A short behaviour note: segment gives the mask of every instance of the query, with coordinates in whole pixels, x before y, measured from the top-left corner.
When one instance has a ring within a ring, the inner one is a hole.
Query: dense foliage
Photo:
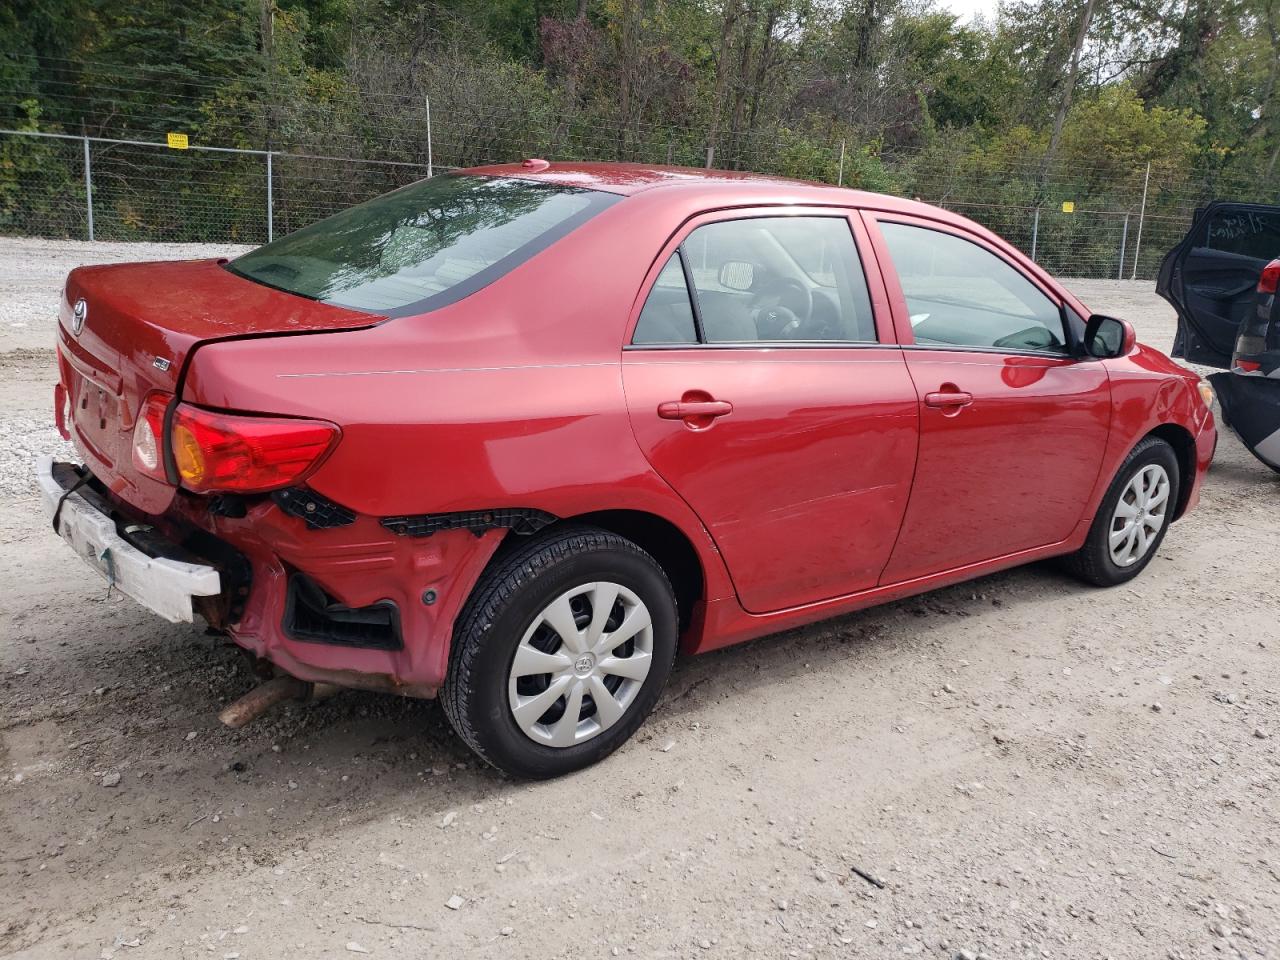
[[[1115,260],[1127,213],[1135,226],[1150,164],[1143,270],[1196,204],[1216,194],[1274,201],[1280,142],[1280,0],[1006,0],[993,18],[964,23],[927,0],[315,0],[17,0],[0,8],[0,127],[150,141],[185,131],[193,143],[276,150],[272,180],[277,231],[297,227],[351,201],[423,174],[428,157],[427,102],[430,97],[433,163],[456,166],[530,156],[666,162],[768,171],[917,196],[963,210],[1029,249],[1038,223],[1038,254],[1066,273]],[[265,198],[264,157],[93,144],[94,197],[99,236],[261,240]],[[82,234],[82,143],[0,135],[0,230]],[[325,158],[364,158],[388,163],[356,164]]]

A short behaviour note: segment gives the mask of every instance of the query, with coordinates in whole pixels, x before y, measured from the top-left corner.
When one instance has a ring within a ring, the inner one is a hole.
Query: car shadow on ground
[[[437,703],[352,691],[313,704],[287,704],[240,731],[227,730],[215,719],[218,710],[257,682],[240,650],[195,628],[157,623],[125,601],[102,618],[78,619],[84,634],[63,654],[45,661],[26,678],[20,695],[3,697],[3,760],[22,773],[24,782],[0,793],[0,816],[14,827],[9,856],[0,866],[0,881],[20,892],[15,915],[39,927],[44,889],[85,875],[85,897],[93,902],[91,877],[109,863],[113,872],[180,880],[212,871],[229,859],[269,866],[323,832],[390,816],[430,818],[522,788],[476,759],[453,733]],[[613,764],[666,730],[684,729],[724,697],[742,698],[743,708],[790,678],[831,669],[833,660],[896,657],[904,645],[942,648],[956,619],[1011,613],[1050,594],[1088,591],[1047,563],[999,574],[697,657],[680,657],[655,714]],[[76,833],[64,836],[46,826],[41,807],[76,825]]]
[[[1248,458],[1239,458],[1228,461],[1216,460],[1211,468],[1211,475],[1215,481],[1235,482],[1255,486],[1269,481],[1273,485],[1280,485],[1280,472],[1274,471],[1250,455]]]

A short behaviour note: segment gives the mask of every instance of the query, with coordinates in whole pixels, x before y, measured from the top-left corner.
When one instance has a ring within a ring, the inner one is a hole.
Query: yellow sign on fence
[[[1063,201],[1062,206],[1062,213],[1073,213],[1075,209],[1074,201]]]
[[[178,149],[183,150],[188,149],[189,145],[188,136],[186,133],[179,133],[169,132],[167,135],[167,146],[172,149]]]

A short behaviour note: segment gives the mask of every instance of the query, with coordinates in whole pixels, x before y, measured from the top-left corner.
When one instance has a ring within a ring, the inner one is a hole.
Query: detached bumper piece
[[[388,517],[381,520],[382,526],[401,536],[428,537],[438,532],[457,529],[467,529],[478,537],[490,529],[509,529],[520,535],[533,534],[555,521],[555,516],[540,510],[523,508],[501,508],[487,511],[472,511]]]
[[[362,607],[353,608],[340,603],[308,576],[296,572],[289,577],[283,627],[286,634],[298,640],[352,647],[394,651],[404,649],[399,611],[394,602],[386,600]]]
[[[68,463],[54,463],[51,456],[38,458],[35,472],[46,516],[51,522],[61,503],[57,532],[83,560],[116,589],[173,623],[193,621],[193,598],[217,596],[222,590],[220,573],[215,567],[202,563],[143,524],[119,526],[104,499],[87,484],[68,494],[69,490],[82,479],[82,471]]]

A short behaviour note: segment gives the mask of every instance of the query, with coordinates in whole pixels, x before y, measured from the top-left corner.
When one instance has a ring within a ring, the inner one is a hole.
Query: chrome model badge
[[[170,368],[171,362],[169,359],[157,356],[153,359],[153,367],[162,372],[166,372]]]
[[[79,336],[83,329],[87,316],[87,303],[82,297],[76,301],[73,307],[71,322],[71,330],[74,336]]]

